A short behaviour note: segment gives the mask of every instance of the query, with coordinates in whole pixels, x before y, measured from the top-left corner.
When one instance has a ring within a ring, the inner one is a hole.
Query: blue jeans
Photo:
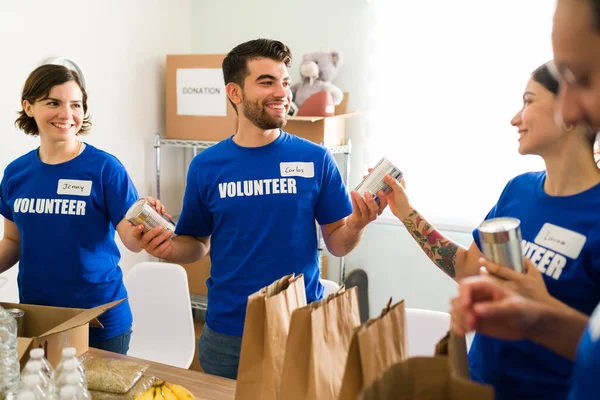
[[[89,341],[89,347],[96,348],[120,354],[127,355],[129,347],[132,331],[130,328],[128,331],[116,337],[110,339],[97,341]]]
[[[199,360],[201,366],[204,372],[210,374],[232,379],[237,379],[237,375],[240,355],[242,338],[240,337],[218,333],[212,330],[205,324],[200,338],[198,342]]]

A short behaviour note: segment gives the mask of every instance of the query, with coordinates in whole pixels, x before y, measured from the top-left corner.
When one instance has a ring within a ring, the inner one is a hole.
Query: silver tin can
[[[135,202],[129,209],[126,214],[126,219],[135,226],[142,224],[144,225],[144,234],[156,226],[161,226],[166,230],[175,231],[175,225],[165,217],[156,211],[152,205],[144,198]]]
[[[486,220],[481,223],[478,229],[482,252],[485,257],[497,264],[508,267],[519,272],[524,272],[524,262],[522,248],[522,239],[520,227],[520,220],[515,218],[502,217]]]
[[[24,317],[25,319],[25,314],[24,310],[19,309],[15,308],[6,309],[6,311],[14,317],[17,323],[17,336],[20,337],[24,337],[25,327],[24,323],[25,323]]]
[[[387,194],[391,191],[390,186],[385,183],[383,179],[386,174],[389,174],[396,179],[399,180],[403,177],[403,173],[386,158],[382,158],[372,170],[356,188],[355,190],[362,196],[367,192],[371,193],[376,202],[380,203],[377,194],[380,190]]]

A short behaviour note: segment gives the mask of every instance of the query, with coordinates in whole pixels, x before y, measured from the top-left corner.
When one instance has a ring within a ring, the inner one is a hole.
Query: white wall
[[[127,168],[141,196],[153,193],[154,169],[153,134],[164,131],[164,83],[165,53],[189,53],[191,49],[190,0],[95,0],[28,0],[7,0],[0,2],[0,48],[2,55],[2,68],[0,72],[0,124],[3,143],[0,147],[0,172],[15,158],[38,146],[38,139],[27,136],[14,128],[14,120],[20,107],[20,94],[27,75],[44,60],[52,56],[64,56],[74,59],[83,69],[86,77],[93,128],[86,141],[117,156]],[[12,301],[18,299],[14,278],[16,267],[3,274],[11,278],[7,286],[0,293],[0,300]],[[122,267],[126,270],[137,262],[149,259],[145,253],[133,254],[122,247]],[[182,167],[176,163],[174,172]]]
[[[343,90],[350,92],[349,109],[364,111],[367,107],[368,58],[370,51],[369,37],[372,21],[369,3],[365,0],[306,0],[298,2],[275,3],[263,0],[244,1],[232,0],[196,1],[192,3],[192,48],[194,53],[225,53],[239,43],[260,37],[265,37],[280,40],[290,47],[295,57],[295,61],[290,72],[293,81],[299,79],[299,63],[304,53],[320,50],[338,50],[343,54],[344,64],[334,83]],[[369,276],[371,315],[378,314],[392,295],[396,301],[405,298],[408,307],[424,308],[442,311],[448,311],[450,297],[456,293],[456,284],[432,264],[401,225],[374,224],[369,226],[361,243],[347,258],[346,272],[356,268],[364,268]],[[359,183],[367,165],[372,165],[377,161],[370,158],[366,141],[365,122],[359,119],[350,121],[347,133],[353,144],[350,189]],[[472,239],[469,233],[444,232],[462,244],[469,245]],[[330,277],[337,281],[338,271],[337,259],[330,256],[329,263]],[[390,120],[390,129],[398,125]]]

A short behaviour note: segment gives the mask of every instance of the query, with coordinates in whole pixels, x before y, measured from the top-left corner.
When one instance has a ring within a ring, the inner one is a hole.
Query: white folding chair
[[[320,279],[320,283],[323,285],[324,289],[323,297],[325,298],[326,297],[330,294],[335,293],[339,290],[340,286],[335,282],[330,280],[324,279]]]
[[[195,351],[195,340],[193,319],[186,271],[181,265],[159,262],[142,262],[135,265],[125,277],[125,283],[129,296],[129,301],[133,315],[133,331],[128,355],[139,358],[187,369],[192,363]]]
[[[435,352],[435,346],[446,334],[450,328],[450,314],[443,312],[428,310],[410,308],[406,308],[406,313],[409,353],[409,357],[422,356],[433,356]]]

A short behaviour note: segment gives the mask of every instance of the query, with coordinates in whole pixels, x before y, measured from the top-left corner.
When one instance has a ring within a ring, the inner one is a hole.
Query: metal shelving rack
[[[213,141],[170,139],[161,138],[160,134],[156,133],[154,142],[156,173],[155,180],[156,198],[160,200],[161,194],[160,188],[161,184],[160,180],[161,174],[161,147],[171,147],[192,149],[194,157],[201,151],[206,149],[218,143]],[[326,146],[333,155],[339,155],[343,156],[343,168],[341,168],[342,176],[345,185],[347,186],[349,180],[350,168],[351,141],[348,139],[344,145],[338,146]],[[200,310],[206,310],[206,296],[192,295],[192,308]],[[345,277],[345,257],[339,258],[339,283],[342,284]],[[322,253],[325,246],[321,231],[319,228],[317,232],[319,259],[320,263]]]

